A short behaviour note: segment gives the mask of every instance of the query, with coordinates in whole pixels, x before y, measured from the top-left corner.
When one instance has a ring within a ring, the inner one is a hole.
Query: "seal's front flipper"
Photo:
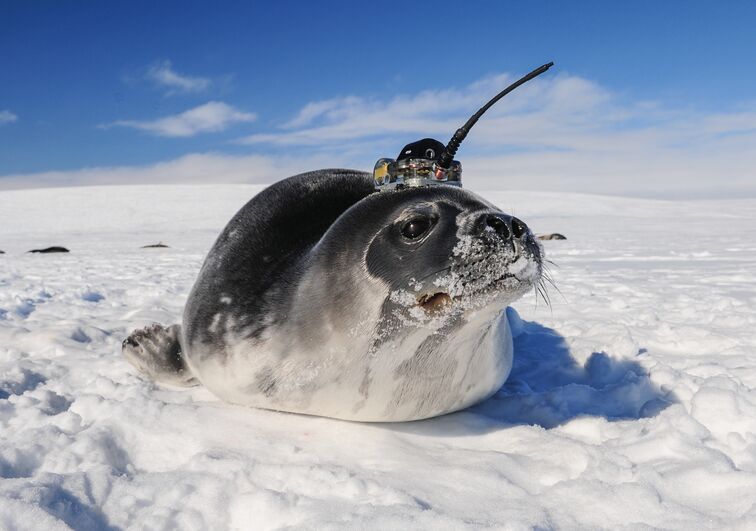
[[[134,331],[122,344],[122,352],[129,362],[137,368],[140,373],[160,383],[182,386],[194,386],[200,384],[188,368],[183,357],[179,339],[181,330],[180,325],[175,324],[166,328],[158,324],[153,324],[142,329]]]

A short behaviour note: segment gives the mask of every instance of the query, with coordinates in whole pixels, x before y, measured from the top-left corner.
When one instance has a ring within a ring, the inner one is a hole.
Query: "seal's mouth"
[[[433,315],[441,313],[452,304],[452,298],[447,292],[438,292],[431,294],[425,294],[419,297],[417,301],[417,305],[424,310],[426,314]]]
[[[483,279],[481,284],[481,279],[470,278],[470,277],[460,279],[455,287],[456,293],[453,295],[445,291],[440,291],[423,294],[417,297],[417,305],[429,315],[436,315],[441,313],[448,309],[453,305],[454,301],[459,299],[466,295],[468,296],[482,295],[490,291],[494,291],[500,288],[501,283],[511,279],[517,280],[514,274],[504,273],[493,279]]]
[[[476,310],[492,304],[507,304],[523,295],[527,290],[540,282],[542,271],[542,250],[535,244],[531,244],[530,240],[512,245],[498,239],[492,239],[467,237],[460,240],[453,250],[453,256],[447,266],[416,281],[412,278],[407,289],[398,291],[392,300],[405,307],[415,309],[414,318],[434,320],[443,316]]]
[[[482,274],[476,271],[466,271],[462,272],[456,272],[436,282],[437,286],[436,290],[424,292],[415,296],[415,306],[423,311],[426,316],[435,318],[456,308],[471,308],[490,302],[490,297],[500,294],[509,294],[515,298],[533,283],[535,279],[527,278],[520,278],[510,271]]]

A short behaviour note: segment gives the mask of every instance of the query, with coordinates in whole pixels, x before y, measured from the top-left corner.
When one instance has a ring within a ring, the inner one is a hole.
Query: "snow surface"
[[[526,221],[537,233],[560,232],[569,240],[544,242],[560,294],[551,289],[552,309],[528,295],[509,312],[516,338],[514,372],[497,396],[467,411],[425,421],[401,424],[363,424],[250,409],[222,403],[203,389],[175,390],[142,380],[120,355],[120,343],[130,330],[150,322],[175,323],[205,253],[228,218],[261,187],[243,185],[102,187],[0,192],[0,288],[0,529],[261,529],[287,527],[408,529],[513,528],[756,528],[756,200],[673,202],[533,192],[490,192],[482,195]],[[71,254],[31,255],[27,249],[64,244]],[[162,240],[169,249],[139,249]]]

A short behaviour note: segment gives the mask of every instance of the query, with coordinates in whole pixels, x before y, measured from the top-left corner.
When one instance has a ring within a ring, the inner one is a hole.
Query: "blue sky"
[[[550,59],[557,64],[551,71],[503,101],[481,121],[457,155],[465,167],[465,180],[486,189],[503,182],[510,188],[588,191],[666,197],[756,195],[756,75],[752,66],[756,49],[756,2],[417,2],[413,3],[301,2],[37,2],[5,1],[0,6],[0,188],[140,182],[270,182],[297,171],[326,166],[349,166],[368,169],[379,156],[395,156],[403,144],[430,135],[445,142],[459,124],[508,82]]]

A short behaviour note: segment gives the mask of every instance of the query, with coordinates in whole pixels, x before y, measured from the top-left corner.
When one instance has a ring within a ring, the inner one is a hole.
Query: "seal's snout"
[[[499,211],[476,212],[467,226],[467,234],[461,237],[454,253],[456,259],[451,271],[459,281],[449,293],[456,295],[460,286],[463,294],[501,293],[516,296],[539,281],[542,269],[543,254],[540,246],[527,225],[519,219]]]

